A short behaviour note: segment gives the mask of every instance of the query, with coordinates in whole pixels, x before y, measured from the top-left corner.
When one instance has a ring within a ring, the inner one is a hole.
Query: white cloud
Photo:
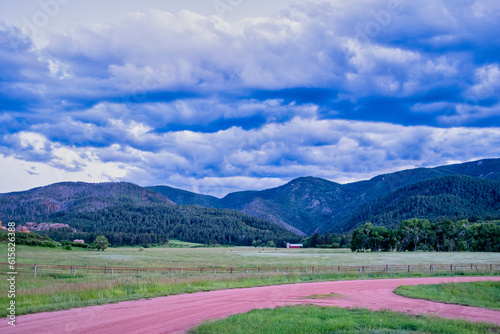
[[[145,185],[163,183],[219,195],[233,190],[274,186],[298,176],[313,175],[339,181],[351,181],[398,169],[500,155],[498,127],[481,129],[461,127],[442,129],[425,126],[404,126],[389,123],[413,124],[414,119],[422,119],[421,124],[455,126],[497,118],[499,111],[500,71],[497,56],[498,5],[493,1],[468,1],[457,3],[439,1],[403,2],[401,11],[391,15],[387,24],[380,21],[380,13],[389,9],[387,0],[342,2],[319,0],[299,3],[272,16],[231,20],[204,13],[137,8],[124,19],[89,25],[81,24],[47,38],[43,47],[17,35],[15,29],[0,28],[0,41],[16,43],[17,47],[4,43],[0,49],[0,71],[7,80],[0,84],[0,101],[6,105],[0,116],[0,148],[9,170],[22,165],[30,176],[52,181],[51,170],[62,178],[90,180],[127,180]],[[341,119],[378,120],[376,112],[390,101],[394,101],[395,111],[382,110],[388,123],[349,121]],[[363,40],[356,38],[356,27],[364,27],[380,25],[377,33]]]
[[[307,119],[298,117],[285,123],[270,123],[258,129],[248,130],[236,127],[214,133],[203,133],[188,131],[171,132],[162,134],[144,133],[139,135],[141,141],[154,141],[158,145],[156,153],[126,145],[116,144],[101,148],[83,147],[77,148],[50,142],[45,138],[26,135],[21,137],[27,142],[25,149],[30,149],[36,153],[42,147],[47,147],[52,159],[46,163],[31,163],[24,159],[6,158],[11,164],[35,165],[46,173],[51,170],[62,179],[103,180],[123,180],[145,185],[164,184],[221,196],[230,191],[249,189],[260,189],[278,185],[297,177],[311,175],[337,181],[352,181],[403,168],[444,164],[452,160],[463,161],[500,155],[500,128],[458,128],[445,129],[420,126],[403,126],[384,123]],[[49,181],[55,178],[44,177]]]
[[[467,98],[473,102],[477,103],[482,100],[493,97],[497,97],[500,90],[500,69],[498,64],[491,64],[482,67],[476,70],[476,79],[477,83],[473,86],[470,89],[466,94]]]

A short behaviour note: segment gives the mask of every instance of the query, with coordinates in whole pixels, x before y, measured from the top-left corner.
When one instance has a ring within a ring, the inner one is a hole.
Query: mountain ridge
[[[379,175],[367,180],[343,184],[311,176],[297,178],[278,187],[257,191],[241,191],[228,194],[222,198],[199,194],[167,186],[142,187],[128,182],[108,183],[62,182],[21,192],[15,192],[0,194],[0,220],[46,221],[55,214],[69,212],[88,212],[101,210],[119,205],[145,206],[158,205],[196,205],[210,208],[236,210],[248,215],[271,222],[301,236],[310,235],[316,232],[343,232],[354,228],[366,220],[360,219],[353,221],[353,217],[373,217],[366,214],[358,215],[364,206],[372,204],[382,208],[379,202],[384,198],[406,187],[426,181],[440,183],[440,179],[456,175],[461,175],[481,180],[500,181],[500,159],[484,159],[465,163],[441,166],[430,168],[417,168]],[[413,197],[425,196],[425,186],[420,185],[412,193]],[[496,207],[490,206],[479,214],[497,216]],[[475,192],[485,183],[467,182],[470,191]],[[472,217],[477,215],[472,208],[468,211],[462,213],[461,217]],[[450,212],[451,207],[447,207],[441,212]],[[380,220],[381,212],[372,219]],[[457,186],[463,180],[456,178]],[[471,207],[464,202],[465,207]],[[491,186],[496,187],[496,183]]]
[[[500,180],[500,159],[482,159],[470,162],[427,168],[422,167],[378,175],[370,179],[346,184],[341,184],[331,181],[311,176],[297,178],[283,185],[273,188],[257,191],[243,191],[231,193],[220,199],[216,202],[220,207],[239,210],[250,215],[266,219],[299,233],[299,235],[310,234],[319,231],[325,232],[329,231],[342,232],[335,226],[345,220],[359,208],[392,192],[409,185],[424,181],[452,175],[461,175],[494,180]],[[297,198],[303,198],[302,204],[294,205]]]

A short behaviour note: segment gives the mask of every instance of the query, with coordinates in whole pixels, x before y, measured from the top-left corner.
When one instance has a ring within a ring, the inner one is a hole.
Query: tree
[[[270,240],[267,244],[266,246],[268,247],[275,248],[276,246],[275,242],[272,240]]]
[[[424,244],[426,247],[428,235],[431,228],[429,221],[425,219],[418,219],[414,218],[416,219],[411,219],[402,221],[399,226],[398,231],[400,238],[400,246],[402,251],[409,250],[417,251],[419,245]]]
[[[102,250],[103,251],[107,248],[109,244],[108,239],[104,236],[101,235],[96,238],[93,244],[93,247],[97,249],[98,251]]]
[[[369,249],[369,246],[370,238],[373,227],[372,223],[364,223],[366,224],[360,226],[353,231],[351,243],[351,250],[353,251],[362,250],[364,251]]]

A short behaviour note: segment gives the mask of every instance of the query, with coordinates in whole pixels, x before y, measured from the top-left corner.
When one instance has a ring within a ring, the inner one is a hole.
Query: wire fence
[[[188,268],[168,267],[159,268],[157,267],[134,267],[112,266],[53,265],[43,264],[27,264],[17,263],[14,270],[9,269],[9,263],[0,263],[1,273],[5,274],[14,272],[19,275],[43,276],[50,275],[67,275],[72,276],[93,274],[98,275],[117,275],[160,274],[246,274],[273,273],[291,274],[304,273],[387,273],[420,272],[493,272],[500,271],[500,264],[440,264],[418,265],[380,265],[358,266],[313,266],[291,267],[211,267]]]

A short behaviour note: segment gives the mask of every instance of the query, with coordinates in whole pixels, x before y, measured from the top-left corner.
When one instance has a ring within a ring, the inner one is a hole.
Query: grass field
[[[374,312],[362,309],[343,309],[335,307],[322,307],[309,305],[305,306],[282,307],[274,309],[254,310],[245,314],[235,315],[225,319],[207,322],[189,332],[193,334],[238,333],[242,334],[309,333],[367,333],[380,334],[384,333],[397,334],[435,333],[446,334],[500,333],[500,327],[493,325],[421,316],[410,316],[400,313],[385,311],[378,311]]]
[[[71,251],[59,249],[17,246],[16,257],[18,263],[104,266],[155,267],[206,267],[309,266],[395,264],[448,264],[453,262],[470,263],[500,263],[500,253],[354,253],[344,250],[312,249],[277,249],[246,247],[201,248],[194,244],[180,243],[174,247],[143,248],[137,247],[111,248],[103,252],[75,248]],[[141,273],[137,275],[92,275],[79,273],[74,277],[69,273],[39,274],[36,278],[28,274],[19,275],[17,279],[17,315],[22,314],[103,304],[113,302],[191,292],[233,288],[315,281],[376,278],[407,277],[424,276],[420,273],[337,273],[267,274],[187,274],[151,274]],[[0,305],[4,305],[8,302],[6,294],[0,294]],[[7,254],[7,245],[0,243],[0,254]],[[1,291],[7,291],[7,281],[2,279],[0,285]],[[1,307],[0,316],[6,315],[6,308]],[[450,273],[436,273],[433,275],[449,275]]]
[[[402,286],[396,289],[395,293],[412,298],[423,299],[442,302],[452,304],[457,304],[469,306],[474,306],[493,309],[500,310],[500,282],[472,282],[468,283],[450,283],[434,285]]]
[[[145,248],[135,247],[109,248],[104,252],[75,248],[71,251],[59,249],[22,246],[17,246],[17,263],[110,266],[149,267],[215,267],[302,266],[359,265],[400,265],[471,263],[500,263],[500,253],[453,253],[439,252],[365,253],[354,253],[349,250],[341,249],[285,249],[242,247],[210,247],[206,248],[166,247]],[[0,243],[0,254],[7,254],[7,243]],[[182,243],[184,245],[197,245]]]

